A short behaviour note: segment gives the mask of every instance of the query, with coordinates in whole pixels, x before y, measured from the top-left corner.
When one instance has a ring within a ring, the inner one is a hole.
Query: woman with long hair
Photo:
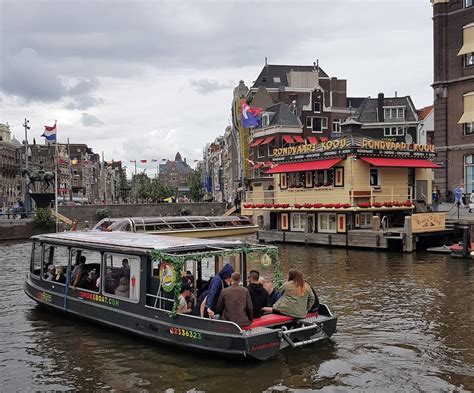
[[[268,311],[297,318],[304,318],[315,302],[315,297],[309,284],[305,282],[302,272],[296,269],[290,269],[288,275],[288,279],[279,290],[282,296],[278,300],[271,309],[267,307],[263,310]]]

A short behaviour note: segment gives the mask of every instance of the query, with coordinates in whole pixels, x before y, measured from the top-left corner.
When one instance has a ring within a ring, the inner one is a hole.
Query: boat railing
[[[345,193],[339,192],[336,193],[337,187],[331,186],[323,186],[315,188],[296,187],[283,190],[255,191],[249,191],[245,193],[245,203],[252,204],[288,204],[292,205],[296,204],[313,203],[347,203],[356,206],[360,203],[395,202],[403,202],[413,200],[413,191],[410,186],[405,192],[400,192],[400,187],[391,187],[379,186],[369,187],[365,190],[346,191]]]

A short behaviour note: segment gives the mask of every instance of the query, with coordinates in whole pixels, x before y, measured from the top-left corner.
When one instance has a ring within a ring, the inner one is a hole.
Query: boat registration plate
[[[181,328],[171,327],[170,330],[170,334],[175,335],[191,338],[190,339],[202,340],[201,334],[202,333],[186,329]]]

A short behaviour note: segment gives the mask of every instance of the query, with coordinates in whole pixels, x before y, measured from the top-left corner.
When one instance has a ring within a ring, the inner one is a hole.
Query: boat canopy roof
[[[219,240],[187,238],[153,235],[143,233],[123,232],[78,231],[80,232],[66,232],[51,234],[45,234],[33,236],[33,240],[44,242],[51,242],[65,245],[76,246],[81,246],[90,245],[96,248],[116,248],[122,251],[127,250],[134,250],[143,253],[147,253],[154,250],[158,250],[166,253],[197,252],[204,251],[227,250],[247,248],[254,248],[257,250],[262,247],[258,245],[253,245],[239,241]]]
[[[244,221],[249,221],[248,217],[230,216],[170,216],[166,217],[134,217],[122,218],[124,219],[128,219],[137,224],[148,223],[163,223],[186,222],[200,222],[204,221],[213,222],[221,222]]]

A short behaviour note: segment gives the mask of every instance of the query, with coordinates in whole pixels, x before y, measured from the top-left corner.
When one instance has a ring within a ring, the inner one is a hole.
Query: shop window
[[[318,213],[318,232],[335,233],[337,232],[336,221],[336,214],[334,213]]]
[[[81,249],[72,249],[71,255],[72,263],[73,263],[72,268],[71,287],[75,288],[99,293],[101,272],[101,256],[100,252]]]
[[[334,173],[332,169],[331,170],[317,171],[313,173],[315,173],[314,178],[314,182],[316,187],[320,187],[324,186],[329,187],[327,186],[332,186],[333,184]]]
[[[324,131],[323,130],[327,129],[327,118],[319,117],[307,117],[307,128],[311,129],[312,132],[317,133],[321,133]]]
[[[305,228],[304,227],[304,223],[306,216],[306,214],[296,213],[292,213],[290,217],[291,219],[291,231],[302,232],[304,232]]]
[[[61,246],[45,245],[43,255],[43,272],[42,274],[43,280],[53,281],[58,284],[66,284],[66,274],[67,268],[69,261],[69,250],[66,246]]]
[[[288,174],[288,187],[291,188],[299,188],[303,187],[304,181],[304,172],[292,172]]]
[[[379,169],[377,168],[371,168],[369,178],[370,176],[370,186],[375,187],[379,187],[380,185],[380,178]]]
[[[464,158],[465,171],[464,169],[465,177],[465,185],[466,189],[465,191],[466,193],[470,193],[474,192],[474,155],[465,155]]]
[[[136,256],[132,256],[128,255],[107,253],[105,256],[105,274],[103,282],[103,292],[111,296],[117,297],[125,300],[129,300],[135,302],[139,302],[140,290],[140,258]]]
[[[363,228],[372,228],[372,218],[373,214],[370,212],[361,212],[360,215],[360,227]]]

